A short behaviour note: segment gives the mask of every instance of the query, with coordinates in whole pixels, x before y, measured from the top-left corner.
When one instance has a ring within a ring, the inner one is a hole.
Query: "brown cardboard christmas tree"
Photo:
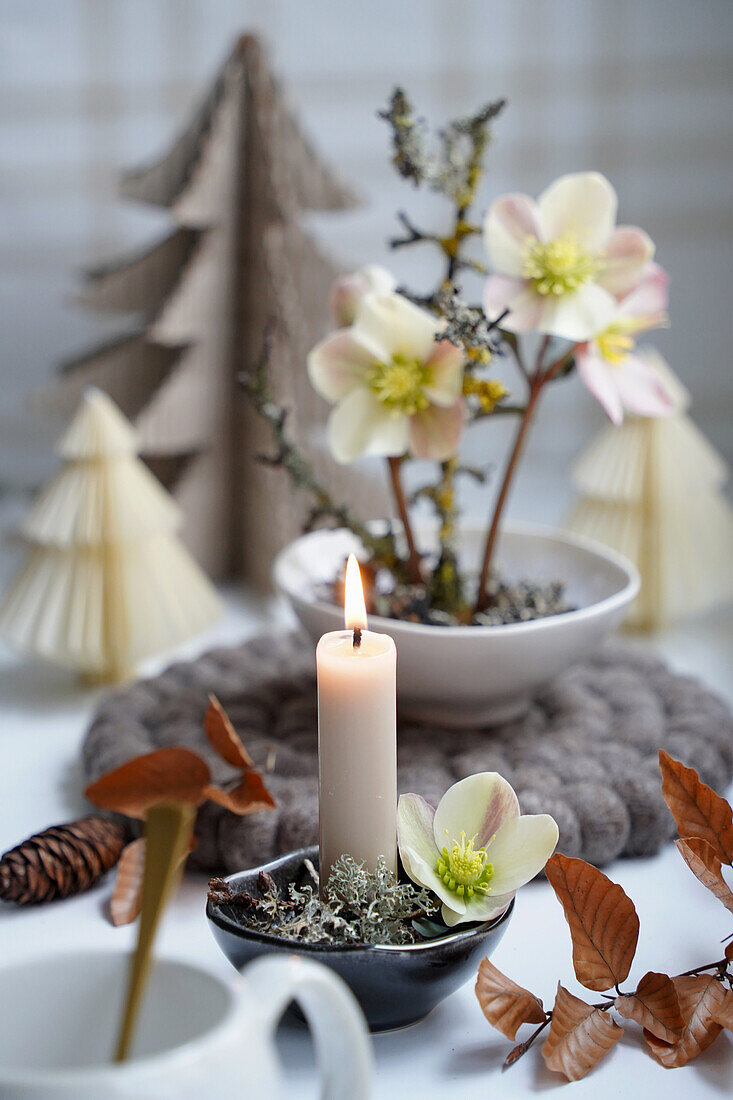
[[[123,194],[130,199],[170,209],[174,228],[145,252],[89,273],[82,301],[94,310],[133,312],[141,319],[138,330],[66,364],[60,380],[41,397],[43,404],[67,416],[89,383],[106,391],[132,421],[140,438],[144,460],[174,495],[184,515],[183,539],[213,577],[244,576],[266,583],[273,553],[299,531],[308,503],[298,501],[284,473],[259,465],[256,455],[270,450],[268,431],[237,384],[238,374],[251,370],[261,355],[266,332],[269,328],[270,377],[277,402],[290,409],[289,432],[311,461],[318,476],[334,494],[359,501],[367,514],[379,513],[378,492],[362,474],[334,466],[321,440],[327,409],[307,383],[305,355],[327,328],[328,289],[336,271],[300,225],[305,210],[339,210],[354,200],[311,150],[287,107],[258,41],[247,35],[238,41],[205,101],[163,158],[124,179]]]
[[[728,473],[724,462],[687,416],[691,397],[659,355],[653,359],[663,385],[674,402],[675,412],[669,417],[649,418],[628,415],[620,427],[606,427],[579,459],[572,474],[580,496],[568,523],[570,531],[595,538],[627,556],[638,566],[642,588],[626,620],[627,626],[642,630],[655,630],[733,598],[733,513],[722,492]]]
[[[115,682],[129,677],[140,659],[172,647],[215,621],[222,611],[215,589],[175,536],[181,520],[178,507],[137,457],[137,441],[133,429],[105,393],[88,388],[73,421],[56,448],[64,465],[41,493],[20,528],[30,554],[0,604],[0,633],[22,650],[76,670],[89,679]]]

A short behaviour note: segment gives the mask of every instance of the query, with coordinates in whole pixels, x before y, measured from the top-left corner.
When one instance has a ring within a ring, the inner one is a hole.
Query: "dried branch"
[[[506,315],[506,311],[494,321],[489,321],[482,308],[468,305],[462,298],[456,287],[451,284],[438,292],[437,303],[441,313],[446,321],[445,329],[435,337],[439,341],[446,340],[457,346],[463,347],[469,359],[469,368],[474,364],[487,365],[492,357],[503,353],[499,325]]]
[[[440,243],[440,238],[435,235],[426,233],[417,228],[410,220],[404,211],[399,211],[396,216],[399,221],[403,226],[406,232],[406,236],[402,237],[396,237],[389,240],[389,244],[390,248],[395,249],[408,245],[421,242],[425,242]]]
[[[668,1069],[683,1066],[704,1052],[725,1028],[733,1031],[733,942],[726,950],[724,957],[673,976],[649,970],[631,991],[621,990],[620,983],[626,980],[638,941],[639,923],[633,904],[620,887],[586,862],[556,854],[546,863],[546,875],[565,911],[570,929],[576,978],[590,990],[614,989],[614,993],[604,993],[605,1001],[591,1005],[573,996],[558,983],[558,995],[552,1011],[546,1013],[538,996],[513,982],[485,960],[480,964],[476,993],[488,1022],[513,1040],[519,1027],[526,1023],[540,1024],[529,1037],[511,1050],[504,1063],[506,1069],[522,1057],[549,1024],[550,1030],[542,1052],[548,1067],[575,1081],[590,1071],[622,1035],[610,1012],[638,1025],[650,1054]],[[660,753],[665,797],[681,831],[704,832],[708,839],[688,835],[686,843],[694,851],[716,845],[714,869],[718,875],[721,861],[730,866],[733,855],[733,812],[729,803],[700,781],[696,773],[664,753]],[[707,868],[711,861],[708,852],[701,852]]]
[[[239,375],[240,383],[259,414],[269,424],[275,446],[275,453],[269,456],[259,455],[258,461],[274,468],[284,468],[295,487],[308,493],[314,498],[314,505],[308,518],[309,523],[326,519],[338,526],[347,527],[355,534],[377,562],[388,568],[400,579],[406,574],[406,564],[398,553],[395,535],[389,528],[383,534],[376,534],[344,504],[336,501],[317,478],[309,462],[287,432],[288,411],[275,401],[269,385],[269,340],[267,336],[262,354],[252,373]]]
[[[392,128],[393,152],[393,164],[399,174],[404,178],[413,181],[416,187],[430,177],[432,170],[432,158],[428,148],[426,126],[424,120],[416,117],[403,89],[396,87],[392,94],[388,108],[384,111],[378,112],[378,116],[388,122]]]

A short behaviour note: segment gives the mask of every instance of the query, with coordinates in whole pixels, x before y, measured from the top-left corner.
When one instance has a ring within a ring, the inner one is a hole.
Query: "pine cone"
[[[0,862],[0,899],[21,905],[43,903],[77,894],[90,888],[117,863],[128,836],[126,827],[118,822],[98,816],[91,816],[71,823],[54,826],[34,835],[4,854]]]

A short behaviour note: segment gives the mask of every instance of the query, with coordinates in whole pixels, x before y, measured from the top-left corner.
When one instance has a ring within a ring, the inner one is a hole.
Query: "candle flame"
[[[353,630],[367,629],[367,619],[363,589],[358,563],[355,553],[350,553],[347,563],[345,581],[345,628]]]

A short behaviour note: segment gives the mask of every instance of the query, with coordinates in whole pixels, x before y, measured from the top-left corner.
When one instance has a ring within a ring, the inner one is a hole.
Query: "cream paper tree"
[[[721,491],[727,479],[726,465],[689,418],[690,395],[661,357],[650,351],[665,387],[673,399],[676,411],[669,417],[650,419],[628,415],[620,427],[608,426],[579,459],[572,474],[581,496],[568,521],[569,530],[597,539],[624,554],[637,565],[643,583],[625,625],[641,630],[656,630],[709,607],[725,602],[733,596],[733,514]]]
[[[143,657],[166,649],[204,628],[221,614],[221,606],[214,588],[175,536],[182,519],[178,507],[136,455],[138,443],[134,430],[107,395],[92,387],[85,392],[80,408],[56,449],[64,465],[39,496],[21,527],[21,535],[31,546],[27,560],[0,605],[0,632],[14,645],[37,656],[71,667],[91,680],[119,681],[128,677]]]

